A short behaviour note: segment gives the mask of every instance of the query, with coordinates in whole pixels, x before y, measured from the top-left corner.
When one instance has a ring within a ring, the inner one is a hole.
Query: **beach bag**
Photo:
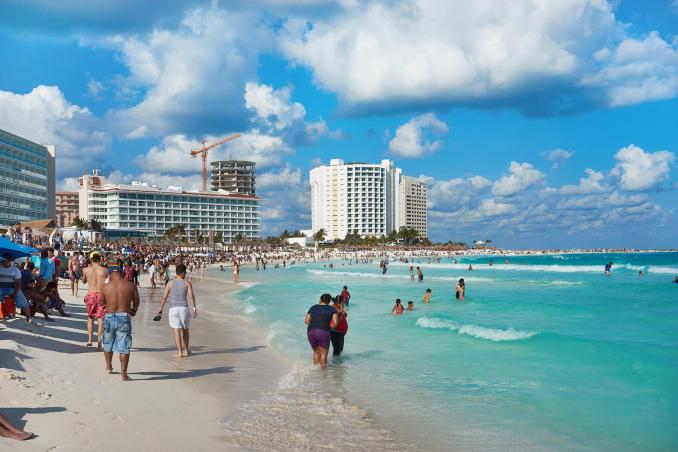
[[[4,298],[0,300],[0,318],[5,318],[9,316],[13,316],[16,315],[16,309],[13,298],[9,296],[5,296]]]

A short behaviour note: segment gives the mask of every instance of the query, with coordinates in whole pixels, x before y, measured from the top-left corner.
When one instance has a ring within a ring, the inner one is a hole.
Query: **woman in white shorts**
[[[189,301],[192,308],[192,317],[197,318],[197,308],[191,283],[185,279],[186,275],[186,267],[183,263],[176,266],[176,278],[168,283],[165,288],[157,318],[158,320],[162,313],[165,303],[169,301],[170,306],[168,315],[170,328],[173,328],[178,357],[184,357],[190,355],[189,346],[189,326],[191,315],[189,311]],[[183,340],[183,349],[182,346],[182,338]]]

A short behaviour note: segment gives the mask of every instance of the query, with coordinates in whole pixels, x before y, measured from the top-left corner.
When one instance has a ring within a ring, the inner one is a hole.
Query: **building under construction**
[[[215,161],[211,162],[212,169],[211,172],[211,191],[223,190],[227,192],[255,196],[255,162],[250,161],[232,160],[224,160],[222,161]]]

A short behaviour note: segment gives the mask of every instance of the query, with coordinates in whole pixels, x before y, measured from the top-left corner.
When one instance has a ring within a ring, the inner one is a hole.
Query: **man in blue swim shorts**
[[[121,369],[121,379],[125,381],[129,380],[127,373],[130,352],[132,344],[132,332],[131,317],[135,315],[139,307],[140,302],[138,292],[134,284],[126,280],[122,276],[123,263],[119,262],[109,267],[109,283],[105,284],[101,292],[102,296],[100,304],[106,308],[106,312],[103,322],[103,335],[102,342],[106,365],[106,369],[109,374],[113,372],[112,359],[114,351],[119,353]]]

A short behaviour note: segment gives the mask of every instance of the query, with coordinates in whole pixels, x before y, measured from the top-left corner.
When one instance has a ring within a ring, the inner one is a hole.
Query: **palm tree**
[[[325,232],[324,228],[320,228],[313,236],[314,240],[317,242],[321,242],[325,240],[326,238],[326,230]]]
[[[93,219],[89,221],[89,229],[94,230],[92,231],[100,232],[103,230],[103,226],[101,222],[95,219]]]
[[[77,227],[81,229],[89,229],[89,222],[79,217],[77,217],[72,220],[71,225]]]
[[[243,234],[239,232],[235,235],[235,236],[233,241],[238,244],[244,241],[245,238]]]

